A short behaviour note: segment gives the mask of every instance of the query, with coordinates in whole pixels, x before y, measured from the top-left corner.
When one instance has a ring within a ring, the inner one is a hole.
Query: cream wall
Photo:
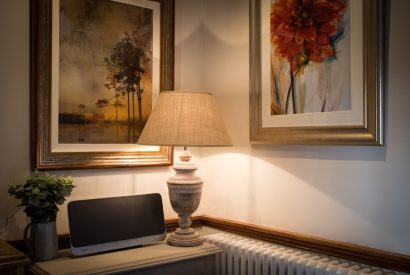
[[[410,193],[409,172],[410,150],[407,144],[410,134],[410,109],[406,106],[410,100],[409,56],[410,40],[408,33],[403,31],[410,27],[410,19],[406,14],[410,7],[410,0],[392,0],[391,34],[387,105],[387,146],[379,148],[361,147],[248,145],[248,95],[249,91],[248,62],[248,0],[176,0],[175,85],[177,89],[209,90],[214,92],[235,145],[229,148],[216,148],[192,149],[199,167],[198,173],[205,181],[203,198],[198,214],[202,213],[340,241],[350,242],[410,255],[410,201],[408,197]],[[0,1],[1,73],[0,121],[3,131],[0,144],[0,238],[18,239],[27,220],[21,210],[16,214],[16,202],[7,195],[7,187],[10,183],[22,181],[29,174],[28,27],[28,1],[24,0]],[[173,173],[169,167],[149,168],[67,171],[61,173],[74,176],[76,186],[70,200],[88,198],[156,192],[162,193],[166,217],[176,217],[169,205],[165,181]],[[58,215],[58,232],[63,233],[68,231],[65,204]]]
[[[249,118],[248,103],[249,93],[248,0],[177,0],[176,81],[178,88],[209,90],[214,92],[222,108],[224,118],[235,145],[231,148],[200,149],[196,151],[200,161],[199,173],[205,180],[202,211],[207,214],[310,235],[368,246],[410,255],[410,147],[408,143],[410,135],[410,109],[408,105],[410,101],[409,36],[410,19],[407,12],[410,8],[410,0],[391,0],[391,29],[390,56],[387,86],[387,143],[385,147],[288,146],[270,145],[250,145],[248,140]]]

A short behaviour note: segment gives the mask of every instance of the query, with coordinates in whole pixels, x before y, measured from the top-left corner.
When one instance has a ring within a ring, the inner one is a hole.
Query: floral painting
[[[283,115],[307,113],[349,111],[351,107],[350,74],[350,45],[349,30],[350,32],[348,0],[271,0],[270,21],[270,33],[271,53],[270,57],[271,75],[271,106],[270,111],[271,115]]]
[[[109,144],[136,143],[147,119],[151,111],[152,102],[153,22],[153,11],[149,8],[107,0],[60,0],[59,7],[59,105],[58,142],[62,144]]]

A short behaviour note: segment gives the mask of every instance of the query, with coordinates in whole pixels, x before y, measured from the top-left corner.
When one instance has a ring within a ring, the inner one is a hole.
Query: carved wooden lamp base
[[[187,247],[197,246],[202,245],[204,241],[203,237],[192,228],[188,228],[190,229],[184,231],[180,228],[178,228],[175,232],[171,234],[167,241],[168,244],[172,246]]]
[[[168,179],[167,183],[169,191],[169,195],[172,207],[179,217],[180,218],[178,222],[179,228],[168,238],[167,243],[172,246],[189,247],[201,245],[203,243],[203,239],[201,235],[197,233],[194,229],[190,227],[192,223],[190,219],[191,215],[197,210],[200,202],[203,183],[202,179],[194,175],[198,167],[194,164],[189,162],[191,156],[188,150],[184,150],[184,154],[180,156],[181,162],[172,166],[175,171],[175,175]]]

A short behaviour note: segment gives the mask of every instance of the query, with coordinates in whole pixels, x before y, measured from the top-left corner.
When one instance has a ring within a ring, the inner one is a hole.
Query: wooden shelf
[[[198,274],[209,275],[214,274],[215,264],[215,255],[223,251],[219,247],[206,243],[200,246],[194,247],[176,247],[170,246],[165,243],[161,243],[153,245],[94,255],[79,257],[72,256],[70,250],[66,250],[62,251],[58,258],[50,261],[37,263],[31,267],[31,273],[41,275],[54,274],[101,274],[137,272],[140,274]]]
[[[30,266],[30,260],[21,252],[7,243],[6,241],[0,240],[0,274],[19,274],[24,272],[24,268]]]

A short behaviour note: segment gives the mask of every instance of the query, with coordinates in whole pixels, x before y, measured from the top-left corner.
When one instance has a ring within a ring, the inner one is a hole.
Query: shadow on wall
[[[249,18],[248,9],[248,0],[226,0],[222,1],[218,0],[207,0],[205,5],[199,1],[176,1],[176,29],[178,30],[175,34],[175,41],[177,46],[197,33],[199,28],[205,28],[216,37],[216,39],[226,44],[233,45],[247,43],[249,38],[248,27]],[[200,12],[191,12],[194,10]],[[205,37],[203,41],[207,41]]]
[[[24,212],[22,211],[22,207],[18,207],[19,203],[18,201],[10,196],[7,191],[8,187],[4,187],[0,193],[1,208],[0,217],[1,224],[0,225],[0,239],[10,240],[23,239],[18,232],[22,232],[24,228],[25,224],[29,222],[29,218],[26,217]],[[17,222],[21,219],[25,219],[25,222]]]
[[[334,146],[312,145],[251,145],[253,151],[262,159],[266,157],[268,158],[273,156],[276,158],[296,158],[301,159],[324,160],[334,160],[365,161],[386,161],[386,154],[387,150],[386,146],[375,147],[371,146]]]

